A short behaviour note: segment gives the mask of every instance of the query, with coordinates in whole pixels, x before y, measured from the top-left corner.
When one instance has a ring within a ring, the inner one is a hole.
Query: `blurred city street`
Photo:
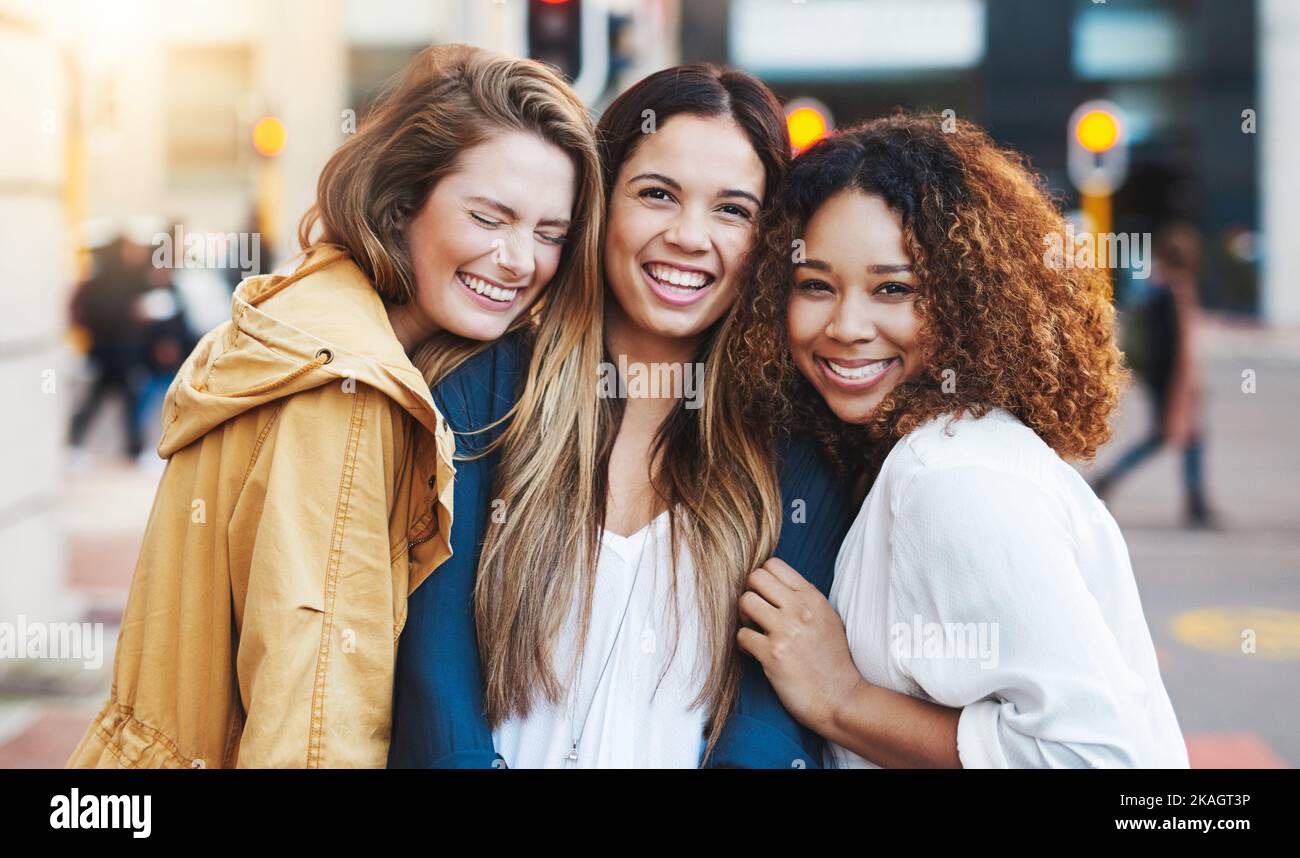
[[[246,276],[274,271],[297,254],[299,221],[315,202],[323,166],[372,116],[382,94],[429,45],[465,44],[552,64],[595,119],[631,84],[675,64],[707,63],[742,68],[767,85],[784,113],[794,154],[830,134],[900,109],[979,124],[999,144],[1024,155],[1091,253],[1064,262],[1109,268],[1130,365],[1150,378],[1155,358],[1190,389],[1199,366],[1208,527],[1188,527],[1181,452],[1164,448],[1109,488],[1105,500],[1123,530],[1160,665],[1195,768],[1300,768],[1300,319],[1300,208],[1293,193],[1300,185],[1300,0],[326,0],[0,0],[0,285],[0,386],[8,398],[0,439],[0,749],[0,768],[62,767],[108,692],[118,628],[162,465],[155,452],[163,392],[201,335],[229,318],[232,290]],[[1114,418],[1115,437],[1082,472],[1093,480],[1151,432],[1148,390],[1135,382]],[[99,663],[12,650],[26,623],[40,624],[48,642],[70,628],[103,631]],[[1160,399],[1195,412],[1193,396]]]
[[[1219,528],[1197,532],[1181,528],[1178,454],[1164,450],[1116,489],[1110,505],[1125,534],[1164,679],[1184,731],[1193,767],[1276,768],[1300,765],[1300,736],[1295,729],[1294,701],[1300,698],[1300,455],[1293,426],[1300,425],[1300,330],[1270,333],[1218,326],[1206,332],[1207,432],[1207,484]],[[58,511],[69,536],[71,583],[86,599],[92,620],[106,622],[104,641],[111,648],[157,477],[157,468],[112,462],[110,453],[92,451],[101,461],[69,481]],[[11,689],[0,701],[0,768],[62,766],[107,692],[112,653],[93,674],[74,663],[21,694]],[[1116,437],[1097,458],[1100,466],[1146,430],[1147,410],[1142,391],[1128,393],[1116,419]],[[1247,627],[1258,631],[1256,653],[1242,653],[1240,632]],[[1241,392],[1243,370],[1256,371],[1256,393]],[[102,414],[105,436],[112,436],[113,414]]]
[[[1300,452],[1294,428],[1300,420],[1300,332],[1268,339],[1257,334],[1219,329],[1206,336],[1207,438],[1206,480],[1210,502],[1219,520],[1219,529],[1192,532],[1181,527],[1180,462],[1176,451],[1164,450],[1116,489],[1108,504],[1124,531],[1164,679],[1185,735],[1194,767],[1294,767],[1300,764],[1300,737],[1295,728],[1295,701],[1300,698]],[[1142,392],[1129,393],[1121,407],[1115,439],[1098,456],[1099,465],[1113,459],[1118,449],[1143,434],[1149,420]],[[1242,653],[1242,630],[1254,627],[1258,633],[1256,653]],[[1242,373],[1249,368],[1257,371],[1257,393],[1242,393]]]

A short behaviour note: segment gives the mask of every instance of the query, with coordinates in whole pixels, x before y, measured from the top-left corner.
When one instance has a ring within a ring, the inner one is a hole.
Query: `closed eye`
[[[557,246],[561,246],[566,242],[568,237],[567,234],[558,235],[542,233],[537,233],[538,238],[543,242]]]
[[[488,228],[495,228],[501,226],[503,222],[489,218],[478,213],[473,211],[468,212],[475,221]]]

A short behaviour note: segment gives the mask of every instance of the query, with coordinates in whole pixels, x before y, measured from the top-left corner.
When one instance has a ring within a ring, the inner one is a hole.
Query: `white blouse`
[[[852,656],[864,679],[874,684],[961,710],[956,740],[963,767],[1188,767],[1187,749],[1161,678],[1124,540],[1115,521],[1081,476],[1011,413],[997,408],[982,418],[934,419],[900,440],[889,454],[839,552],[830,600],[844,621]],[[872,763],[843,747],[828,743],[825,764],[836,767],[873,767]]]
[[[576,599],[552,656],[556,674],[569,690],[558,704],[548,703],[538,694],[528,717],[505,720],[493,732],[494,746],[510,768],[697,768],[702,754],[706,708],[689,706],[703,686],[707,665],[697,662],[700,653],[693,567],[688,551],[679,552],[676,621],[669,597],[671,585],[668,512],[628,538],[603,530],[595,580],[591,622],[581,665],[581,682],[573,682],[580,609]],[[577,763],[566,760],[589,705],[591,709],[580,735]],[[618,625],[626,607],[621,633]],[[639,560],[640,572],[632,589]],[[600,675],[607,656],[610,664]]]

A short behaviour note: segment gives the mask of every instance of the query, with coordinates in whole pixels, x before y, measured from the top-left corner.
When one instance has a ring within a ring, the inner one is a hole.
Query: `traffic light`
[[[555,66],[571,80],[576,80],[581,70],[583,60],[582,41],[583,0],[529,0],[527,25],[529,56]]]
[[[261,155],[268,158],[277,156],[283,149],[287,140],[287,133],[284,125],[277,117],[268,115],[260,118],[255,124],[252,131],[252,141],[254,149]]]
[[[1093,108],[1080,117],[1075,127],[1075,138],[1087,150],[1096,153],[1104,152],[1112,148],[1119,141],[1120,129],[1118,120],[1115,114],[1105,109]]]
[[[1068,159],[1067,164],[1071,181],[1080,192],[1093,196],[1108,195],[1116,191],[1126,178],[1128,162],[1128,143],[1125,117],[1118,106],[1108,101],[1096,100],[1083,103],[1072,114],[1069,123]]]
[[[833,128],[833,121],[829,109],[822,103],[810,98],[801,98],[787,103],[785,110],[788,130],[793,151],[796,155],[803,151],[828,135]]]
[[[609,0],[529,0],[527,8],[527,56],[553,65],[570,79],[573,89],[587,105],[597,104],[607,87],[610,65],[609,23],[610,19]]]
[[[1086,229],[1096,236],[1111,233],[1113,216],[1111,195],[1122,185],[1127,176],[1128,154],[1127,121],[1119,106],[1107,101],[1095,100],[1080,104],[1069,118],[1067,170],[1071,181],[1080,192],[1080,208],[1086,220]],[[1095,264],[1105,270],[1110,264],[1106,243],[1097,242]]]

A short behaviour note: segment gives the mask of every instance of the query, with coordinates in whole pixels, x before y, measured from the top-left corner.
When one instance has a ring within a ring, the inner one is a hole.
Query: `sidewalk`
[[[0,689],[0,768],[62,767],[105,699],[110,685],[113,650],[141,539],[159,474],[124,463],[101,464],[68,480],[59,510],[69,550],[68,585],[83,597],[88,610],[82,621],[103,624],[104,662],[98,671],[88,672],[76,662],[45,662],[25,685]]]
[[[1181,456],[1171,449],[1160,452],[1114,489],[1108,504],[1124,532],[1164,680],[1185,736],[1193,767],[1292,767],[1300,765],[1300,731],[1293,713],[1300,691],[1300,448],[1295,431],[1300,424],[1300,330],[1262,331],[1212,320],[1204,333],[1206,424],[1205,478],[1209,502],[1221,522],[1217,530],[1193,532],[1181,529]],[[1097,457],[1102,466],[1147,432],[1149,416],[1145,394],[1140,388],[1126,395],[1115,421],[1115,438]],[[1243,652],[1243,635],[1255,634],[1256,652]],[[1253,376],[1254,392],[1243,389],[1243,372]]]

